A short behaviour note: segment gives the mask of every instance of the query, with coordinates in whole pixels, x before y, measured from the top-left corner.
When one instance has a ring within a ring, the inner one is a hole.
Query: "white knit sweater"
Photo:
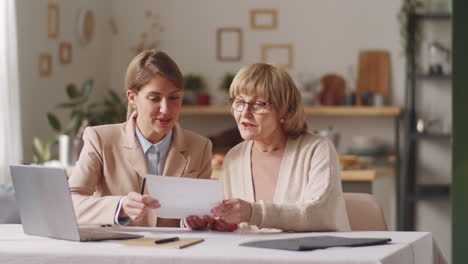
[[[328,139],[309,133],[305,133],[295,139],[288,139],[280,168],[277,185],[272,202],[263,201],[255,202],[251,166],[251,159],[252,141],[245,141],[239,144],[229,151],[225,158],[221,174],[221,182],[225,199],[234,198],[239,198],[252,203],[252,216],[249,224],[262,228],[275,228],[287,231],[351,231],[342,192],[341,181],[339,174],[338,158],[334,147]]]

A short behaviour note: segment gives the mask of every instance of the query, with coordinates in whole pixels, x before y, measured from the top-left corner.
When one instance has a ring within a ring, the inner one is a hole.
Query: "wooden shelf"
[[[417,13],[413,15],[418,19],[433,20],[448,20],[452,18],[452,15],[449,13]]]
[[[445,133],[413,133],[412,136],[413,139],[435,139],[446,140],[450,140],[451,138],[451,134]]]
[[[450,74],[441,74],[437,75],[431,74],[416,74],[415,76],[416,78],[424,80],[424,79],[429,80],[450,80],[452,79],[452,75]]]
[[[414,200],[450,200],[450,184],[434,184],[430,185],[424,184],[420,184],[422,185],[417,186],[414,194],[411,198]]]
[[[367,106],[318,106],[316,107],[305,107],[305,113],[308,115],[315,115],[338,116],[399,116],[401,112],[401,108],[394,106],[383,106],[379,107]]]
[[[399,116],[401,112],[401,108],[396,106],[384,106],[380,107],[366,106],[306,106],[305,109],[305,114],[315,116],[388,116],[390,117]],[[230,106],[183,106],[181,110],[181,115],[231,115],[231,110]]]
[[[230,106],[201,106],[195,105],[193,106],[182,106],[181,113],[181,115],[231,115]]]
[[[371,170],[342,170],[340,173],[342,181],[347,182],[372,182],[376,177],[376,170],[369,169]]]
[[[374,181],[377,176],[377,174],[376,170],[370,169],[368,170],[342,170],[340,173],[341,178],[343,182],[370,182]],[[219,169],[214,169],[213,167],[213,171],[211,177],[212,178],[218,178],[219,176]]]

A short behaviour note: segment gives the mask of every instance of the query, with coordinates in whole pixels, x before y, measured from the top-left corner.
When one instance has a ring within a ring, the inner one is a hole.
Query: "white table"
[[[182,249],[147,247],[133,247],[125,245],[118,241],[92,242],[75,242],[25,235],[21,225],[6,225],[0,225],[0,263],[98,263],[140,263],[144,264],[163,263],[201,263],[205,264],[214,263],[308,263],[357,263],[361,264],[382,263],[434,263],[433,250],[433,240],[431,234],[426,232],[375,232],[311,233],[283,233],[275,232],[255,233],[251,232],[243,233],[196,232],[180,229],[158,228],[126,228],[130,230],[143,234],[147,237],[165,237],[177,235],[182,238],[197,237],[205,238],[204,242]],[[329,235],[349,237],[388,237],[392,239],[392,244],[373,246],[348,248],[344,247],[338,247],[319,250],[299,252],[237,246],[240,243],[254,240],[308,236]]]

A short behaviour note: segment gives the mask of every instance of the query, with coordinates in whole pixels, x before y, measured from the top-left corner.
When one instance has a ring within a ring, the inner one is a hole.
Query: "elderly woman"
[[[125,123],[92,127],[88,127],[84,133],[84,148],[69,180],[70,189],[79,224],[93,225],[98,224],[126,224],[142,226],[179,226],[180,221],[176,219],[162,219],[157,217],[152,209],[160,207],[159,201],[146,194],[141,194],[143,179],[147,173],[161,175],[197,178],[209,178],[211,174],[211,164],[212,146],[209,140],[182,128],[177,123],[182,101],[183,76],[176,63],[166,53],[149,50],[141,53],[134,58],[128,67],[126,75],[126,87],[129,104],[128,119]]]
[[[221,174],[221,179],[225,200],[219,205],[211,210],[216,219],[211,219],[211,224],[221,221],[233,224],[245,223],[262,228],[275,228],[287,231],[349,231],[350,227],[343,197],[337,155],[332,143],[325,138],[306,132],[307,128],[301,96],[289,75],[281,69],[269,64],[259,63],[243,67],[235,77],[230,88],[232,111],[241,135],[245,141],[231,149],[225,157]],[[202,228],[209,218],[188,217],[187,224],[193,228]]]

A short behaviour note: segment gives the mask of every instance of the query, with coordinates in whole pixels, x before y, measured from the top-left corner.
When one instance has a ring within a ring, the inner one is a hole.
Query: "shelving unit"
[[[401,108],[396,106],[384,106],[380,107],[364,106],[306,106],[305,109],[305,115],[322,116],[379,116],[396,117],[400,116],[401,112]],[[181,110],[181,115],[231,115],[231,110],[230,106],[183,106]]]
[[[409,48],[406,55],[407,59],[406,66],[407,72],[404,123],[404,149],[402,153],[402,165],[397,184],[398,188],[398,221],[397,225],[399,230],[415,230],[415,206],[418,201],[445,200],[450,200],[450,186],[446,184],[423,184],[418,182],[416,167],[417,157],[418,153],[417,148],[419,142],[423,140],[442,141],[446,141],[449,145],[451,141],[451,135],[443,133],[420,133],[416,131],[416,127],[418,112],[416,105],[416,97],[417,83],[420,81],[448,81],[452,78],[451,74],[446,74],[434,75],[417,72],[417,62],[415,44],[415,29],[418,24],[425,20],[436,21],[448,21],[452,18],[450,14],[435,13],[433,14],[414,14],[409,17],[408,26],[408,42]]]
[[[416,76],[415,77],[420,80],[425,80],[423,79],[430,80],[451,80],[452,76],[449,74],[436,75],[422,74],[416,74]]]
[[[394,149],[395,157],[394,161],[386,167],[372,167],[368,169],[354,170],[342,170],[340,174],[344,187],[353,192],[365,192],[374,193],[382,203],[386,214],[389,218],[387,220],[391,227],[395,228],[394,200],[388,198],[397,196],[393,188],[395,179],[399,178],[401,157],[399,157],[400,153],[400,126],[402,114],[402,108],[397,106],[386,106],[382,107],[366,106],[305,106],[305,114],[312,119],[315,117],[319,118],[330,117],[330,119],[336,117],[340,118],[344,117],[368,119],[383,118],[393,122],[394,132]],[[183,105],[180,114],[182,118],[198,120],[201,119],[209,119],[213,117],[223,118],[227,118],[232,114],[230,106],[205,106]],[[212,177],[217,177],[220,171],[214,168]],[[370,126],[374,125],[371,122]],[[215,125],[214,123],[209,125]]]
[[[411,136],[413,140],[424,139],[428,139],[428,140],[432,139],[437,140],[435,139],[445,140],[449,140],[451,139],[451,135],[450,134],[436,133],[416,133],[418,132],[414,133]]]
[[[345,182],[361,183],[364,182],[371,182],[375,180],[378,177],[376,169],[364,169],[360,170],[344,170],[340,171],[340,176],[342,181]],[[213,168],[213,170],[211,178],[218,178],[220,173],[218,169]]]
[[[412,198],[412,200],[416,201],[421,200],[447,200],[450,193],[450,187],[446,185],[432,185],[426,184],[424,185],[418,185]]]

